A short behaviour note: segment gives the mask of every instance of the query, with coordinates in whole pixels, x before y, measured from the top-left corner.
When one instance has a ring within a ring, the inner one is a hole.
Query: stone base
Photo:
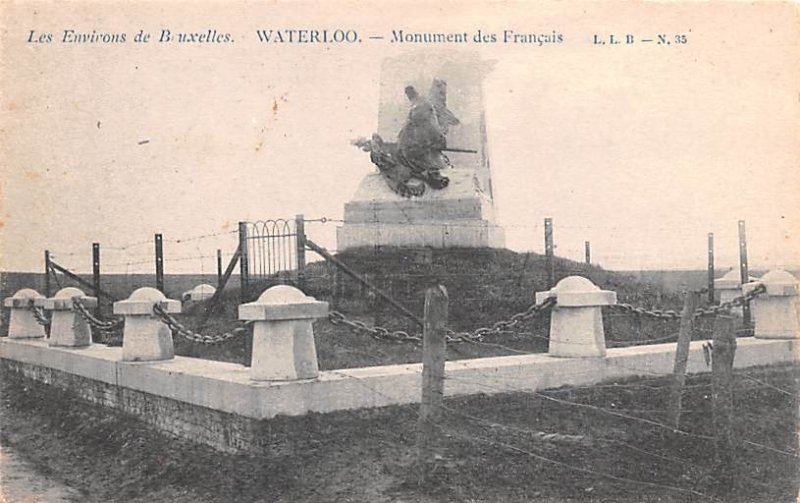
[[[169,360],[174,358],[174,348],[171,330],[164,324],[158,320],[147,316],[126,316],[123,337],[122,360],[132,362],[140,361],[144,362],[151,361]]]
[[[91,330],[88,324],[77,312],[70,310],[58,310],[52,312],[49,346],[76,347],[85,347],[91,345]]]
[[[588,358],[603,357],[607,355],[601,309],[597,307],[561,307],[555,306],[552,311],[551,317],[549,349],[548,354],[554,357]]]
[[[750,304],[755,323],[754,337],[761,339],[800,339],[800,303],[795,301],[796,297],[774,297],[764,296],[756,299]]]
[[[484,221],[452,221],[450,222],[438,222],[399,224],[370,223],[346,224],[337,229],[337,243],[339,251],[351,248],[379,246],[422,247],[445,248],[457,247],[476,248],[503,248],[505,243],[504,229]]]
[[[8,337],[13,339],[32,338],[41,338],[45,337],[44,327],[39,324],[32,312],[21,308],[12,308],[11,310],[8,333]]]
[[[337,229],[337,247],[339,251],[351,248],[377,246],[430,247],[438,248],[457,247],[484,248],[504,248],[505,236],[502,228],[494,224],[494,207],[491,199],[478,188],[472,170],[451,169],[442,173],[451,179],[448,187],[441,190],[428,189],[421,197],[403,198],[389,189],[379,173],[369,174],[363,179],[353,199],[345,205],[344,218],[345,223]]]

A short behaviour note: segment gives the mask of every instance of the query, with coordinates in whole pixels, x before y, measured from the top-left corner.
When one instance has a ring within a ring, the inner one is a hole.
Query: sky
[[[43,251],[49,248],[60,264],[77,271],[91,270],[91,242],[100,242],[107,272],[152,272],[152,234],[164,234],[167,272],[214,272],[217,247],[228,257],[234,250],[237,221],[294,217],[342,219],[344,205],[373,165],[349,140],[376,131],[381,63],[384,56],[439,49],[476,50],[496,64],[483,85],[498,223],[505,228],[509,249],[543,251],[543,218],[553,217],[556,254],[582,261],[585,240],[591,241],[593,261],[611,269],[705,269],[707,233],[715,233],[717,266],[722,271],[738,265],[737,220],[746,220],[750,268],[797,267],[800,262],[800,121],[799,11],[789,3],[545,3],[485,2],[481,3],[335,2],[318,5],[298,1],[232,4],[175,2],[3,3],[0,138],[2,181],[1,271],[41,271]],[[409,45],[388,42],[392,29],[416,32],[559,32],[565,37],[563,44]],[[259,44],[256,29],[304,28],[355,29],[367,40],[351,45]],[[129,41],[141,28],[157,37],[160,30],[231,33],[233,45],[134,44]],[[591,39],[612,34],[646,36],[686,34],[686,45],[595,46]],[[64,29],[128,34],[126,44],[60,44]],[[310,239],[334,250],[336,222],[307,224]],[[29,44],[30,32],[54,34],[53,44]]]

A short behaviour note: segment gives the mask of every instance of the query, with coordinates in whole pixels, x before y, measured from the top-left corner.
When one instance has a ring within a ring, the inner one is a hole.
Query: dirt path
[[[27,462],[8,445],[0,446],[0,503],[36,503],[40,502],[55,503],[84,501],[79,492],[38,472],[34,466]]]

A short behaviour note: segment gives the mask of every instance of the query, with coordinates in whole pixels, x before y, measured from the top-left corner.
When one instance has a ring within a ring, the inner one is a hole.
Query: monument
[[[498,248],[504,246],[504,230],[495,224],[494,205],[483,98],[482,81],[493,65],[472,52],[425,52],[384,59],[382,63],[378,131],[370,139],[360,138],[352,143],[366,152],[377,171],[365,176],[352,199],[345,204],[343,225],[337,229],[337,248],[341,251],[352,248],[377,246]]]

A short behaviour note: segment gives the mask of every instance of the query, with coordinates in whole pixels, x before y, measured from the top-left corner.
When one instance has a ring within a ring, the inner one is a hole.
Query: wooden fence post
[[[694,311],[698,307],[700,295],[698,292],[687,292],[685,296],[675,357],[673,375],[667,407],[667,424],[673,425],[679,429],[681,409],[681,397],[684,384],[691,339],[693,328]]]
[[[547,280],[547,288],[549,289],[554,287],[555,283],[554,260],[553,228],[552,218],[547,217],[544,221],[545,252],[546,258]]]
[[[217,267],[217,283],[218,289],[222,282],[223,273],[223,269],[222,250],[218,248],[216,253]]]
[[[712,409],[715,438],[715,458],[719,476],[729,479],[722,481],[724,487],[730,487],[731,468],[733,461],[733,454],[732,413],[733,365],[737,343],[735,335],[734,318],[730,316],[717,316],[715,320],[712,345]]]
[[[435,436],[435,422],[440,421],[444,386],[444,375],[446,344],[445,333],[444,329],[448,319],[449,299],[447,291],[444,286],[440,285],[426,289],[424,313],[423,346],[422,396],[418,423],[417,442],[419,450],[418,454],[419,484],[424,482],[428,464],[432,459]]]
[[[164,294],[164,280],[163,257],[163,238],[161,233],[155,235],[155,261],[156,283],[156,288]]]
[[[51,288],[50,277],[51,271],[50,254],[49,250],[45,250],[44,255],[45,268],[44,270],[45,274],[44,283],[44,294],[48,299],[51,295]]]
[[[98,300],[97,306],[95,309],[95,313],[98,317],[100,313],[101,284],[100,273],[100,243],[92,243],[92,253],[93,287],[94,295]]]
[[[747,247],[745,223],[745,220],[739,220],[738,223],[739,247],[740,255],[740,280],[742,285],[749,282],[748,260],[747,253]],[[749,302],[745,302],[742,307],[743,311],[743,323],[745,329],[749,329],[751,319]]]
[[[707,284],[708,292],[708,301],[709,305],[715,304],[715,290],[714,286],[715,274],[714,240],[714,233],[708,233],[708,286]]]
[[[304,215],[298,214],[295,218],[296,250],[297,280],[298,286],[299,289],[305,291],[305,268],[306,260],[305,253],[306,249],[305,238]]]
[[[239,261],[240,267],[240,297],[241,303],[245,303],[249,301],[249,276],[249,267],[247,239],[247,222],[239,222],[238,226],[239,234],[239,247],[240,257]]]

